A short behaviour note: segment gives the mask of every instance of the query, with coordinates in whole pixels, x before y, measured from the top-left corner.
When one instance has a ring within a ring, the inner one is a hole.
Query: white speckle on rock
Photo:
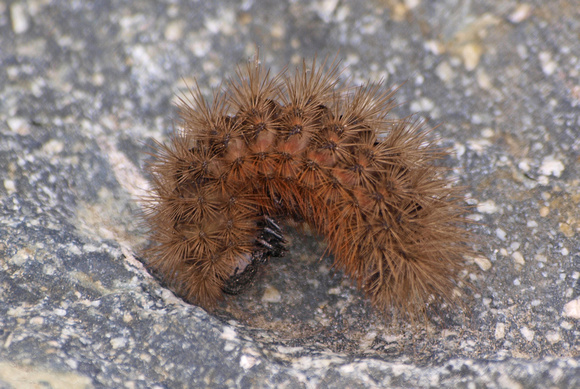
[[[529,342],[533,341],[535,335],[535,331],[530,330],[527,326],[525,326],[520,329],[520,332],[525,339]]]
[[[495,232],[496,232],[496,236],[503,241],[507,240],[506,239],[507,233],[503,230],[501,228],[497,228]]]
[[[514,11],[509,15],[508,20],[513,23],[519,23],[527,19],[528,19],[531,14],[532,8],[529,4],[523,3],[518,5],[517,5]]]
[[[341,293],[341,289],[338,287],[333,287],[335,288],[331,288],[328,290],[328,294],[333,295],[339,295]]]
[[[439,55],[445,52],[445,46],[440,42],[436,40],[429,40],[424,43],[424,47],[427,51],[432,53],[436,55]]]
[[[25,9],[24,2],[14,2],[10,7],[10,15],[12,23],[12,28],[15,34],[19,34],[23,33],[27,31],[29,27],[29,19]]]
[[[350,374],[354,372],[355,370],[355,365],[351,364],[349,364],[340,367],[340,371],[344,374]]]
[[[477,205],[477,210],[482,213],[492,214],[498,211],[499,209],[493,200],[488,200],[483,202],[482,202]]]
[[[17,266],[21,266],[27,261],[32,258],[32,252],[30,249],[26,248],[21,248],[23,249],[18,250],[15,255],[13,255],[10,259],[10,263]]]
[[[492,128],[486,127],[481,132],[482,137],[487,138],[487,139],[491,138],[495,135],[495,131]]]
[[[325,264],[321,264],[318,268],[318,273],[324,275],[328,274],[330,270]]]
[[[548,331],[545,336],[549,343],[554,344],[560,341],[561,341],[561,335],[559,331]]]
[[[6,120],[6,121],[8,125],[12,131],[17,133],[20,135],[28,135],[30,132],[30,126],[27,120],[23,118],[19,117],[13,117]]]
[[[237,338],[237,334],[235,330],[231,327],[225,327],[221,335],[220,336],[221,339],[230,340],[234,340]]]
[[[506,389],[523,389],[523,386],[518,382],[514,380],[507,375],[502,373],[498,379],[498,382],[500,387]]]
[[[402,375],[411,371],[411,367],[408,365],[400,363],[394,363],[392,366],[392,372],[395,377],[398,377]]]
[[[530,160],[526,158],[524,159],[522,159],[518,164],[518,168],[523,171],[525,172],[529,172],[531,168],[531,160]]]
[[[277,351],[284,354],[294,354],[299,353],[304,351],[305,350],[301,347],[290,347],[279,345],[276,348]]]
[[[545,158],[542,163],[539,169],[540,173],[547,176],[552,175],[556,177],[560,177],[562,172],[565,168],[564,164],[559,160],[552,156]]]
[[[483,155],[487,148],[488,148],[493,144],[487,139],[472,139],[467,142],[467,145],[468,143],[470,149],[474,151],[479,155]]]
[[[412,102],[410,105],[410,110],[413,112],[418,112],[423,111],[427,112],[432,110],[433,109],[435,105],[433,101],[427,98],[422,98]]]
[[[564,373],[563,369],[559,368],[554,368],[549,370],[549,372],[552,379],[552,382],[559,382],[562,378],[564,375]]]
[[[481,56],[483,52],[483,48],[480,44],[474,43],[470,43],[463,46],[460,53],[466,70],[471,71],[475,69],[479,63]]]
[[[546,51],[542,51],[539,55],[540,64],[543,71],[545,75],[552,75],[558,66],[556,62],[552,59],[551,54],[550,52]]]
[[[57,154],[61,152],[64,148],[64,144],[62,141],[55,139],[51,139],[43,145],[42,150],[44,153],[51,154]]]
[[[485,271],[489,270],[492,266],[491,260],[490,262],[486,257],[480,256],[476,256],[471,258],[473,259],[473,260],[475,264],[476,264],[484,271]]]
[[[489,90],[492,89],[493,85],[491,78],[484,70],[480,68],[477,72],[476,75],[476,80],[479,87],[485,90]]]
[[[110,342],[113,349],[116,349],[124,347],[127,343],[127,339],[123,337],[121,337],[111,338]]]
[[[240,359],[240,365],[244,370],[248,370],[250,369],[254,366],[261,363],[259,360],[252,356],[246,355],[242,355]]]
[[[263,303],[264,302],[273,303],[277,303],[281,301],[282,299],[280,292],[274,287],[270,285],[268,286],[267,286],[261,299]]]
[[[135,389],[136,385],[135,381],[125,381],[124,383],[124,387],[127,389]]]
[[[415,77],[415,84],[418,86],[423,85],[423,84],[425,80],[424,76],[421,74],[417,74]]]
[[[221,32],[224,35],[228,36],[233,34],[235,30],[234,27],[236,24],[236,16],[233,10],[227,9],[221,9],[218,13],[219,16],[215,18],[211,17],[208,17],[205,22],[205,25],[208,31],[209,31],[213,34],[217,34]]]
[[[224,346],[224,351],[226,352],[230,352],[237,348],[237,343],[233,342],[226,342]]]
[[[552,196],[551,192],[545,191],[541,193],[541,198],[546,201],[550,200]]]
[[[4,181],[4,186],[8,194],[10,195],[16,192],[16,187],[15,182],[14,180],[6,179]]]
[[[211,44],[209,40],[205,39],[197,39],[193,41],[192,41],[190,45],[190,48],[193,53],[196,57],[204,57],[208,54],[211,49]]]
[[[92,244],[88,243],[84,245],[83,246],[83,251],[87,253],[95,252],[99,251],[99,247],[96,246]]]
[[[416,8],[421,2],[421,0],[404,0],[404,3],[406,7],[410,10]]]
[[[282,24],[277,24],[272,26],[270,32],[272,37],[279,39],[282,39],[285,35],[285,26]]]
[[[443,62],[437,66],[435,70],[435,74],[443,81],[447,83],[453,79],[454,75],[455,72],[447,62]]]
[[[315,5],[315,9],[319,16],[326,22],[330,22],[335,11],[338,5],[338,0],[324,0],[318,1]]]
[[[563,315],[567,317],[573,318],[576,319],[580,319],[580,298],[571,301],[564,305]]]
[[[185,25],[182,21],[171,21],[167,26],[164,32],[164,34],[165,38],[169,41],[176,41],[182,38]]]
[[[502,339],[505,337],[505,323],[496,323],[495,333],[495,337],[497,340]]]
[[[69,253],[75,255],[81,255],[82,253],[82,252],[79,248],[79,247],[73,244],[68,244],[67,247]]]
[[[51,276],[56,273],[56,268],[53,266],[49,264],[45,264],[43,267],[43,273],[47,275]]]
[[[38,316],[30,319],[29,323],[36,326],[40,326],[44,324],[44,318],[39,316]]]
[[[515,251],[512,255],[512,257],[517,264],[521,265],[525,265],[525,261],[523,256],[519,251]]]
[[[456,142],[453,147],[455,151],[456,157],[459,159],[463,156],[466,150],[466,148],[463,144],[459,143]]]
[[[141,45],[135,45],[130,51],[131,58],[135,66],[142,70],[146,73],[148,77],[162,78],[163,74],[163,69],[158,64],[153,57],[153,54],[149,52],[147,48]]]

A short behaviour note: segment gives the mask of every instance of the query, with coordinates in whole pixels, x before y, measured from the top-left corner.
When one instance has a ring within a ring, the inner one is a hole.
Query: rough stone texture
[[[0,2],[0,388],[52,387],[81,388],[93,387],[162,388],[193,387],[554,387],[580,387],[580,43],[580,8],[577,1],[373,1],[350,2],[334,0],[193,2],[184,0],[107,2],[31,0]],[[398,116],[415,112],[443,125],[436,130],[443,144],[456,150],[447,162],[467,190],[476,225],[478,255],[463,275],[475,288],[465,295],[466,310],[445,308],[429,322],[414,325],[377,316],[351,283],[334,270],[319,239],[286,227],[292,248],[284,258],[274,258],[250,293],[226,300],[213,314],[181,301],[149,274],[135,254],[146,245],[136,215],[139,209],[135,200],[147,185],[142,168],[151,139],[166,139],[172,128],[173,102],[196,77],[205,93],[234,73],[235,66],[252,57],[258,47],[263,61],[277,71],[304,58],[338,54],[354,82],[384,79],[388,85],[408,81],[400,88]]]

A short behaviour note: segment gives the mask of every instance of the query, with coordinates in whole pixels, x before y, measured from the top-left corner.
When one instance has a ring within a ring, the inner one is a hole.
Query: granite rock
[[[55,388],[300,387],[443,387],[568,388],[580,386],[580,173],[580,43],[580,9],[575,1],[378,1],[344,2],[333,0],[188,2],[184,1],[71,2],[62,0],[17,0],[0,4],[0,388],[51,387]],[[149,186],[143,168],[152,139],[167,140],[175,118],[174,102],[197,80],[205,95],[234,73],[236,68],[259,50],[262,61],[276,71],[307,58],[338,55],[353,83],[382,80],[388,85],[399,84],[397,117],[414,113],[429,118],[442,144],[455,152],[445,163],[466,191],[473,210],[476,255],[461,276],[473,285],[473,292],[464,291],[464,308],[443,307],[430,321],[414,324],[377,315],[352,283],[335,270],[319,238],[285,226],[290,249],[284,257],[272,259],[250,292],[228,299],[211,313],[183,301],[147,270],[140,253],[147,244],[139,218],[138,199]]]

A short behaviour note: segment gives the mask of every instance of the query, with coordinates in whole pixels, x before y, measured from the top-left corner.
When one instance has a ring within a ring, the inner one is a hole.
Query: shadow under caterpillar
[[[258,267],[283,251],[284,238],[275,220],[293,218],[308,223],[323,236],[334,256],[334,266],[349,275],[381,311],[394,308],[403,313],[421,312],[433,296],[440,301],[455,302],[453,288],[464,263],[463,256],[472,252],[467,244],[471,235],[466,229],[464,198],[445,176],[446,169],[435,162],[448,154],[429,140],[427,131],[421,131],[423,123],[412,118],[392,119],[386,117],[394,106],[394,89],[385,90],[381,84],[350,87],[339,84],[339,68],[335,62],[328,67],[304,63],[291,77],[284,72],[273,76],[255,60],[238,69],[236,78],[217,90],[210,105],[205,101],[198,87],[192,91],[190,100],[181,98],[179,128],[166,146],[157,142],[148,169],[152,177],[152,193],[144,202],[146,222],[153,245],[146,254],[154,268],[188,300],[210,309],[225,293],[235,294],[250,285]]]

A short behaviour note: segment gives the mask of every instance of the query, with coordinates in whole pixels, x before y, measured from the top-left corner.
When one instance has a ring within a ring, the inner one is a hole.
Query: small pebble
[[[271,286],[267,286],[262,297],[262,302],[275,303],[276,303],[280,302],[282,298],[280,293],[275,287]]]
[[[531,330],[526,326],[525,326],[521,328],[520,331],[523,337],[529,342],[533,341],[535,334],[535,332]]]
[[[580,319],[580,298],[571,301],[564,305],[564,310],[563,314],[564,316],[576,319]]]
[[[484,271],[485,271],[489,270],[492,266],[492,264],[486,257],[480,256],[475,256],[477,257],[473,257],[473,261]]]
[[[540,173],[547,176],[552,175],[556,177],[560,177],[562,172],[565,168],[564,164],[559,160],[558,160],[553,157],[548,157],[543,160],[542,164],[539,169]]]
[[[496,324],[495,333],[495,337],[497,340],[502,339],[505,337],[505,324],[503,323],[498,323]]]
[[[28,16],[25,9],[24,2],[14,2],[10,7],[10,15],[12,23],[12,28],[15,34],[21,34],[25,32],[29,29],[29,23]]]
[[[523,3],[518,5],[517,6],[513,12],[509,15],[508,20],[511,22],[516,24],[521,22],[529,18],[532,12],[532,7],[528,4]]]
[[[497,206],[493,200],[489,200],[482,202],[477,205],[477,210],[482,213],[492,214],[498,211],[499,208]]]
[[[512,254],[512,257],[517,264],[521,265],[525,265],[525,261],[523,255],[518,251],[517,251]]]

